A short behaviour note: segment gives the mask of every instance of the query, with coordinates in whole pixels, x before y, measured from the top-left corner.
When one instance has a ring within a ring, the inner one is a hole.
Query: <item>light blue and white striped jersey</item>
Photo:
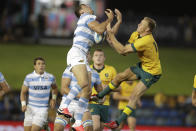
[[[29,91],[28,101],[28,105],[30,105],[34,107],[41,108],[47,108],[48,106],[50,94],[51,86],[53,84],[55,84],[55,79],[53,75],[46,72],[43,72],[45,73],[41,75],[37,74],[35,71],[27,75],[24,81],[23,85],[28,87],[29,88],[28,93]]]
[[[0,82],[4,82],[5,80],[5,79],[2,73],[0,71]]]
[[[74,86],[78,86],[80,89],[79,85],[77,85],[77,80],[73,74],[67,67],[63,73],[62,78],[67,78],[71,79],[71,81],[69,87],[70,89]],[[91,69],[91,87],[93,88],[94,85],[98,85],[101,84],[101,80],[99,76],[99,75],[95,70]],[[66,95],[63,95],[63,97],[66,97]]]
[[[97,85],[101,84],[101,80],[99,74],[93,69],[91,69],[92,74],[91,75],[91,85],[92,89],[95,85]]]
[[[77,23],[77,27],[74,33],[73,46],[77,47],[85,51],[86,52],[88,52],[92,45],[95,43],[94,38],[94,34],[95,32],[88,27],[88,23],[89,23],[95,20],[97,16],[93,15],[86,13],[85,13],[81,15]]]

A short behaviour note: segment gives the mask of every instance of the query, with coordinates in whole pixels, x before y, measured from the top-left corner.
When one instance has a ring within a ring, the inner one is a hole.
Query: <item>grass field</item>
[[[47,72],[49,72],[55,75],[59,89],[60,85],[61,76],[66,66],[66,56],[68,49],[69,51],[70,46],[58,46],[40,45],[26,44],[28,45],[21,44],[23,45],[13,44],[0,44],[0,72],[2,72],[10,85],[14,89],[20,89],[24,79],[25,75],[33,71],[33,59],[38,56],[45,57],[47,66],[46,67]],[[155,84],[151,88],[147,93],[148,95],[152,95],[158,92],[162,92],[168,95],[191,95],[194,74],[196,73],[196,58],[195,60],[196,53],[195,49],[172,48],[164,47],[160,47],[160,56],[163,72],[161,79]],[[127,56],[122,56],[118,54],[108,46],[101,46],[105,52],[106,56],[106,64],[112,65],[116,68],[118,72],[120,72],[139,61],[136,54],[131,54]],[[100,48],[95,46],[91,51],[92,53],[95,48]]]

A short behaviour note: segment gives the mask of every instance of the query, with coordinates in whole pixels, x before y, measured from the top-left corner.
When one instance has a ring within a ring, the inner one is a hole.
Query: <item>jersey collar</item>
[[[44,77],[45,73],[45,72],[42,74],[41,75],[35,72],[35,69],[33,73],[35,76],[42,77]]]
[[[105,68],[105,64],[101,69],[96,69],[93,64],[93,69],[97,71],[99,73]]]

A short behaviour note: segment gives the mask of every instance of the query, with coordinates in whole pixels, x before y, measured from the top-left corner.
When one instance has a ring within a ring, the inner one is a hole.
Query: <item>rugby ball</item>
[[[96,44],[100,44],[101,43],[105,40],[105,36],[106,32],[102,33],[104,34],[99,34],[95,32],[94,35],[94,40]]]

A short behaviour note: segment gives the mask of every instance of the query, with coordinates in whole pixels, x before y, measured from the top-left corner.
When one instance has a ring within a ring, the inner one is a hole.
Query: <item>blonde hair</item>
[[[145,19],[148,23],[148,27],[149,26],[151,32],[153,32],[156,27],[156,21],[153,19],[149,17],[144,17],[144,21]]]

